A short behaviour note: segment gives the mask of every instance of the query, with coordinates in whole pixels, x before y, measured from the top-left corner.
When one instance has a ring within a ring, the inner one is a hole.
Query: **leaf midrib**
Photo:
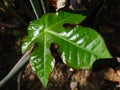
[[[45,51],[46,49],[46,31],[44,34],[44,77],[45,79],[46,68],[45,70],[46,63],[45,65],[46,60],[45,62],[46,58],[46,55],[45,57],[46,53]]]
[[[97,55],[93,53],[82,47],[74,43],[69,40],[66,39],[54,32],[49,30],[50,31],[46,31],[49,33],[55,36],[60,38],[65,41],[74,45],[75,46],[80,48],[86,51],[91,54],[94,54],[96,57]]]
[[[58,25],[59,24],[63,23],[68,20],[72,17],[74,16],[69,16],[69,17],[60,21],[59,22],[47,27],[46,24],[47,26],[48,19],[48,15],[46,18],[46,23],[44,27],[46,28],[43,30],[43,32],[42,32],[37,35],[35,36],[37,37],[33,37],[35,38],[31,41],[34,42],[34,40],[38,37],[43,33],[46,31],[48,31],[49,29],[49,32],[52,28],[53,27]]]

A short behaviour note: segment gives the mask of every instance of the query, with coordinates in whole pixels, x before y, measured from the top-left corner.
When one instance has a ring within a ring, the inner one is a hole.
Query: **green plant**
[[[108,51],[101,36],[94,30],[90,28],[76,25],[81,22],[85,19],[85,16],[81,15],[82,14],[77,14],[66,12],[61,10],[61,11],[55,13],[51,13],[43,15],[39,20],[32,21],[29,27],[28,28],[28,35],[25,40],[22,46],[22,51],[23,53],[30,48],[33,44],[37,44],[31,54],[30,59],[30,63],[32,67],[33,70],[39,78],[44,86],[46,87],[48,80],[49,75],[52,70],[53,66],[50,64],[54,61],[52,56],[50,50],[51,43],[57,43],[59,46],[59,51],[61,54],[61,56],[66,65],[67,65],[70,67],[77,69],[90,69],[94,61],[100,58],[110,58],[112,57]],[[71,27],[64,27],[64,24],[73,24],[77,26]]]
[[[54,66],[51,66],[51,64],[54,60],[49,49],[51,45],[51,43],[55,43],[59,45],[59,52],[60,52],[62,56],[61,56],[65,63],[70,67],[77,69],[90,69],[94,61],[100,58],[108,58],[112,57],[107,50],[103,40],[101,36],[94,30],[93,29],[81,26],[77,26],[77,24],[85,20],[85,16],[78,14],[70,13],[62,11],[54,13],[47,14],[41,17],[42,13],[38,5],[36,0],[30,0],[30,1],[32,5],[36,16],[38,20],[33,21],[28,28],[28,35],[26,39],[23,44],[22,48],[22,52],[25,52],[25,53],[23,56],[15,66],[10,72],[4,79],[0,81],[0,87],[4,85],[15,73],[19,71],[22,66],[24,66],[28,61],[30,56],[31,59],[30,62],[34,72],[35,72],[40,79],[43,85],[46,86],[48,81],[48,77]],[[73,27],[67,27],[65,28],[63,27],[65,23],[70,24],[74,24]],[[37,43],[32,53],[32,50],[31,45],[36,44]],[[43,8],[44,14],[46,13],[44,6]],[[29,48],[30,50],[27,52],[26,52]],[[31,57],[30,55],[31,52]]]

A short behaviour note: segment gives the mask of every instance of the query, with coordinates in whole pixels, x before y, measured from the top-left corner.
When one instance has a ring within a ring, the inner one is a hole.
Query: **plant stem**
[[[43,0],[40,0],[41,2],[42,7],[44,15],[45,14],[46,14],[47,11],[46,10],[45,4]]]
[[[30,0],[30,2],[32,6],[32,7],[37,19],[38,19],[42,16],[42,12],[40,8],[39,3],[37,0]]]
[[[33,45],[30,50],[26,51],[26,53],[21,57],[17,63],[8,74],[8,75],[4,77],[6,78],[3,78],[0,82],[0,88],[11,78],[25,65],[29,60],[30,54],[32,52],[33,48]]]

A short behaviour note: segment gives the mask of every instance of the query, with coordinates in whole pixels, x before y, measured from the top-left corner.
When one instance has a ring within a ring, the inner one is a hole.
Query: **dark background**
[[[22,55],[21,52],[21,45],[24,38],[27,33],[27,28],[29,24],[30,21],[36,19],[30,3],[29,0],[0,0],[0,80],[2,80],[8,73],[17,62]],[[81,3],[80,3],[78,8],[82,10],[81,11],[89,17],[85,23],[84,25],[87,26],[94,28],[98,32],[99,32],[105,41],[107,47],[110,52],[114,57],[119,56],[120,56],[120,0],[95,0],[81,0]],[[26,67],[24,67],[21,72],[23,73],[19,73],[10,80],[3,88],[3,90],[17,90],[18,86],[18,82],[17,82],[19,75],[24,76],[26,77],[20,81],[21,83],[21,90],[34,90],[35,88],[30,88],[30,86],[33,87],[33,86],[36,87],[36,89],[42,85],[36,84],[36,82],[37,82],[41,83],[38,81],[34,81],[31,83],[28,76],[31,76],[25,73],[24,74],[25,68]],[[48,11],[51,12],[55,12],[55,1],[49,0],[48,6],[49,6]],[[73,4],[73,8],[75,6],[74,2]],[[65,7],[66,9],[69,5]],[[26,73],[29,73],[29,69],[28,72]],[[27,82],[27,86],[26,84]]]

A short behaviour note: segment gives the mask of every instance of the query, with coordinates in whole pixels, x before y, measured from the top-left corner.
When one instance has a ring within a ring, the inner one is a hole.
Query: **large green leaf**
[[[59,49],[62,54],[62,58],[65,63],[69,66],[73,68],[80,69],[90,69],[94,61],[100,58],[108,58],[112,57],[108,51],[101,36],[94,30],[90,28],[79,26],[77,26],[73,28],[65,28],[64,29],[63,24],[68,23],[73,24],[77,24],[81,22],[85,19],[85,16],[79,14],[75,14],[62,11],[60,11],[56,13],[50,13],[45,15],[38,20],[33,21],[28,28],[28,35],[25,40],[22,46],[22,51],[23,53],[30,48],[33,43],[37,43],[37,44],[31,55],[30,62],[31,65],[33,70],[40,79],[44,86],[48,85],[47,84],[49,75],[52,70],[53,66],[53,58],[51,54],[49,49],[52,42],[54,42],[58,44],[59,45]]]

